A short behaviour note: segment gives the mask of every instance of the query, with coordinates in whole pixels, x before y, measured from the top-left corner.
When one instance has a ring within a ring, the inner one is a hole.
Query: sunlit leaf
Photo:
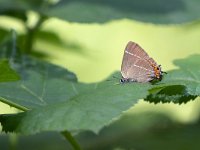
[[[8,60],[0,60],[0,82],[2,82],[15,81],[20,79],[19,75],[12,69],[10,67]],[[2,84],[4,83],[0,83],[0,85]]]

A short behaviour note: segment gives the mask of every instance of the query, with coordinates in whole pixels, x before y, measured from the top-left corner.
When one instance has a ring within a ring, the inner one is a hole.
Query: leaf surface
[[[175,70],[169,71],[167,75],[164,75],[164,76],[163,80],[156,85],[150,90],[150,95],[145,99],[151,102],[157,103],[160,102],[172,102],[181,104],[182,102],[186,103],[187,101],[195,99],[198,96],[200,96],[200,55],[196,54],[198,55],[192,55],[185,59],[175,60],[174,63],[180,68]]]
[[[95,0],[69,0],[67,1],[60,1],[57,6],[54,7],[45,13],[49,16],[53,16],[67,21],[88,23],[97,22],[106,22],[111,20],[129,18],[127,19],[132,19],[147,22],[167,24],[172,23],[179,23],[188,22],[199,18],[200,16],[199,12],[200,8],[200,2],[197,0],[168,0],[167,2],[164,0],[150,0],[152,1],[143,0],[137,1],[139,0],[103,0],[99,1]]]
[[[26,15],[27,10],[31,10],[36,12],[43,16],[56,17],[68,21],[75,22],[88,23],[92,23],[96,22],[101,23],[107,22],[113,20],[126,18],[145,22],[149,22],[159,24],[169,24],[190,22],[194,20],[198,20],[200,17],[199,11],[200,9],[200,2],[197,0],[168,0],[167,2],[164,0],[150,0],[152,1],[143,0],[137,1],[139,0],[100,0],[102,1],[94,0],[61,0],[56,4],[57,1],[33,0],[25,0],[27,1],[19,0],[0,0],[0,14],[11,16],[26,21],[27,18]]]
[[[10,67],[8,60],[0,60],[0,82],[6,82],[11,81],[15,81],[20,79],[19,75],[12,69]],[[0,83],[2,84],[4,83]]]
[[[5,103],[10,104],[10,103],[18,105],[20,105],[29,109],[31,109],[39,106],[43,106],[52,103],[56,103],[59,101],[67,100],[70,96],[74,94],[75,93],[69,90],[70,89],[74,88],[66,81],[71,81],[76,82],[77,80],[76,75],[63,68],[52,64],[27,57],[23,57],[23,58],[17,60],[17,61],[21,61],[14,64],[14,68],[20,73],[21,79],[20,81],[9,83],[4,83],[0,84],[0,94],[1,100]]]
[[[37,133],[43,131],[61,131],[65,130],[74,131],[91,130],[97,132],[104,126],[110,123],[114,119],[118,118],[122,113],[122,112],[127,110],[136,103],[138,100],[146,97],[148,93],[148,89],[152,86],[149,84],[138,84],[140,83],[121,85],[123,84],[118,84],[114,81],[111,83],[106,83],[110,81],[105,81],[100,83],[88,84],[79,83],[56,79],[58,80],[52,80],[54,86],[49,87],[50,83],[46,83],[46,91],[50,90],[47,95],[46,99],[41,99],[45,101],[39,101],[39,98],[25,99],[26,95],[24,93],[20,93],[19,96],[22,95],[17,99],[23,99],[23,104],[28,104],[27,106],[34,108],[26,112],[21,113],[12,115],[0,115],[0,121],[3,126],[3,131],[11,131],[18,132],[26,134],[32,134]],[[41,92],[40,87],[32,87],[36,91]],[[61,93],[51,94],[59,91]],[[34,78],[34,82],[37,83],[35,80],[39,78]]]
[[[12,106],[20,106],[29,109],[28,111],[22,113],[10,115],[0,115],[0,121],[3,126],[3,131],[13,131],[28,134],[32,134],[44,131],[61,131],[65,130],[74,131],[90,130],[97,132],[104,126],[120,116],[122,112],[127,110],[136,103],[138,100],[146,97],[151,84],[137,84],[139,83],[122,85],[117,81],[112,79],[98,83],[86,84],[77,82],[76,78],[74,74],[64,69],[57,66],[25,57],[16,60],[15,69],[20,73],[22,78],[20,81],[13,83],[4,83],[0,84],[0,93],[1,101],[8,104],[12,104]]]
[[[5,132],[17,132],[27,134],[32,134],[44,131],[61,131],[66,130],[78,132],[84,130],[89,130],[97,132],[104,126],[116,119],[125,111],[135,104],[140,99],[145,99],[151,102],[157,103],[158,102],[167,102],[182,103],[195,98],[199,95],[199,55],[191,56],[185,59],[175,61],[175,64],[180,68],[175,70],[169,71],[167,75],[165,75],[162,81],[152,85],[149,83],[145,84],[139,83],[121,84],[116,80],[112,78],[98,83],[87,84],[56,77],[56,72],[54,71],[57,67],[51,69],[51,72],[55,72],[55,76],[48,77],[48,69],[46,70],[39,67],[31,67],[23,71],[22,72],[23,77],[22,81],[8,86],[4,85],[0,90],[0,95],[9,100],[30,109],[30,110],[22,113],[9,115],[0,115],[0,121]],[[16,88],[11,95],[9,92],[14,86]],[[119,72],[112,76],[118,76]]]

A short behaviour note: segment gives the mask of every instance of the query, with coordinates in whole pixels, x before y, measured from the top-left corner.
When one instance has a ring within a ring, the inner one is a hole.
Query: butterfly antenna
[[[161,71],[161,73],[168,74],[167,72]]]

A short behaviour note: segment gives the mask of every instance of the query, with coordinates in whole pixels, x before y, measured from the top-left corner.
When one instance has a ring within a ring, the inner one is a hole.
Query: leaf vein
[[[45,100],[43,99],[44,97],[44,95],[46,91],[45,86],[46,88],[46,81],[48,77],[48,72],[50,71],[47,70],[45,75],[45,79],[43,81],[43,85],[42,90],[41,99]]]
[[[71,82],[72,88],[76,95],[77,94],[78,96],[79,93],[74,85],[74,83],[72,83]]]
[[[23,89],[30,94],[35,97],[43,103],[46,104],[46,102],[41,98],[43,97],[40,97],[35,93],[29,89],[29,88],[22,84],[20,85],[22,89]]]

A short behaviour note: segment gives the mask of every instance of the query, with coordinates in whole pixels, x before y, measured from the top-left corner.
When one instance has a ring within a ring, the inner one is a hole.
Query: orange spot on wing
[[[160,77],[160,73],[161,75],[160,70],[157,66],[154,66],[154,73],[157,79],[158,78],[159,80]]]

